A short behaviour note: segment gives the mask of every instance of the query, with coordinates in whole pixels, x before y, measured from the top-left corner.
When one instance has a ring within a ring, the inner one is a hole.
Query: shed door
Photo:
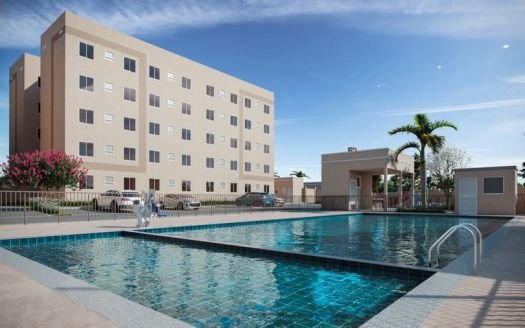
[[[477,215],[477,178],[464,178],[459,180],[459,215]]]

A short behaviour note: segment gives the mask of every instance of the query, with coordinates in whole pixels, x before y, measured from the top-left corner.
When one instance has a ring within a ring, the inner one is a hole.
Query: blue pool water
[[[317,325],[331,327],[351,327],[358,326],[387,306],[419,283],[373,272],[361,273],[324,266],[308,265],[287,260],[245,256],[221,251],[214,251],[134,238],[116,236],[111,238],[41,242],[32,245],[4,244],[6,248],[30,259],[120,295],[128,299],[199,327],[312,327]],[[281,240],[290,243],[291,234],[311,240],[321,238],[322,233],[311,234],[317,223],[326,231],[339,231],[344,224],[342,218],[336,220],[335,228],[329,228],[328,221],[289,222],[285,225],[263,225],[262,231],[274,231],[271,235],[256,235],[256,240],[275,239],[274,234]],[[373,228],[373,238],[383,239]],[[250,238],[243,236],[244,243]],[[368,247],[373,243],[373,239],[369,240]]]
[[[471,223],[477,225],[485,237],[509,220],[505,219],[479,218],[465,218],[449,216],[395,215],[370,215],[344,215],[319,218],[308,218],[296,220],[284,220],[254,224],[239,224],[214,228],[196,229],[169,232],[170,235],[213,241],[234,243],[276,249],[378,261],[399,264],[426,266],[428,249],[448,228],[459,223]],[[462,230],[452,236],[442,247],[441,265],[446,265],[472,246],[472,238],[468,233]]]

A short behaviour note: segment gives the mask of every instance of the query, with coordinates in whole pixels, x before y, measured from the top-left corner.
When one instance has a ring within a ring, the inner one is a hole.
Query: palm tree
[[[299,178],[310,178],[305,172],[301,171],[291,171],[293,172],[289,175],[291,176],[295,176]]]
[[[416,148],[419,152],[420,178],[420,183],[423,200],[422,206],[426,208],[426,198],[427,192],[426,187],[427,183],[426,174],[425,152],[427,145],[436,154],[444,145],[446,137],[432,133],[437,129],[447,127],[457,130],[456,125],[448,121],[443,120],[431,122],[426,114],[422,113],[419,113],[414,116],[414,123],[401,126],[388,132],[391,136],[400,133],[414,134],[419,141],[410,141],[400,146],[394,153],[393,157],[397,160],[398,155],[405,150],[411,148]]]

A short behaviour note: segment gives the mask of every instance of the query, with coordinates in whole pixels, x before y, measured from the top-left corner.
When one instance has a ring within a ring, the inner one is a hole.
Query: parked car
[[[124,209],[132,210],[134,203],[140,201],[140,195],[138,192],[131,190],[125,190],[121,191],[113,190],[109,190],[99,195],[92,200],[93,208],[96,210],[103,209],[107,209],[113,212],[118,212]]]
[[[193,196],[188,195],[165,194],[160,201],[161,208],[164,209],[191,210],[189,209],[197,210],[200,208],[201,204],[199,200]]]
[[[285,204],[285,200],[282,198],[278,197],[274,195],[272,195],[274,202],[274,206],[279,206],[279,207],[284,205]]]
[[[235,200],[235,204],[238,206],[274,206],[274,199],[271,194],[260,192],[249,192],[240,197]]]

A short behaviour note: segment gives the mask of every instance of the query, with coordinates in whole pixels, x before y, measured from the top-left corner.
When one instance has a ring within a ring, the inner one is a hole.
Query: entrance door
[[[477,178],[464,178],[459,180],[459,215],[477,215]]]
[[[359,190],[358,181],[356,180],[350,180],[349,205],[349,210],[358,210],[359,208],[359,197],[358,188]]]

